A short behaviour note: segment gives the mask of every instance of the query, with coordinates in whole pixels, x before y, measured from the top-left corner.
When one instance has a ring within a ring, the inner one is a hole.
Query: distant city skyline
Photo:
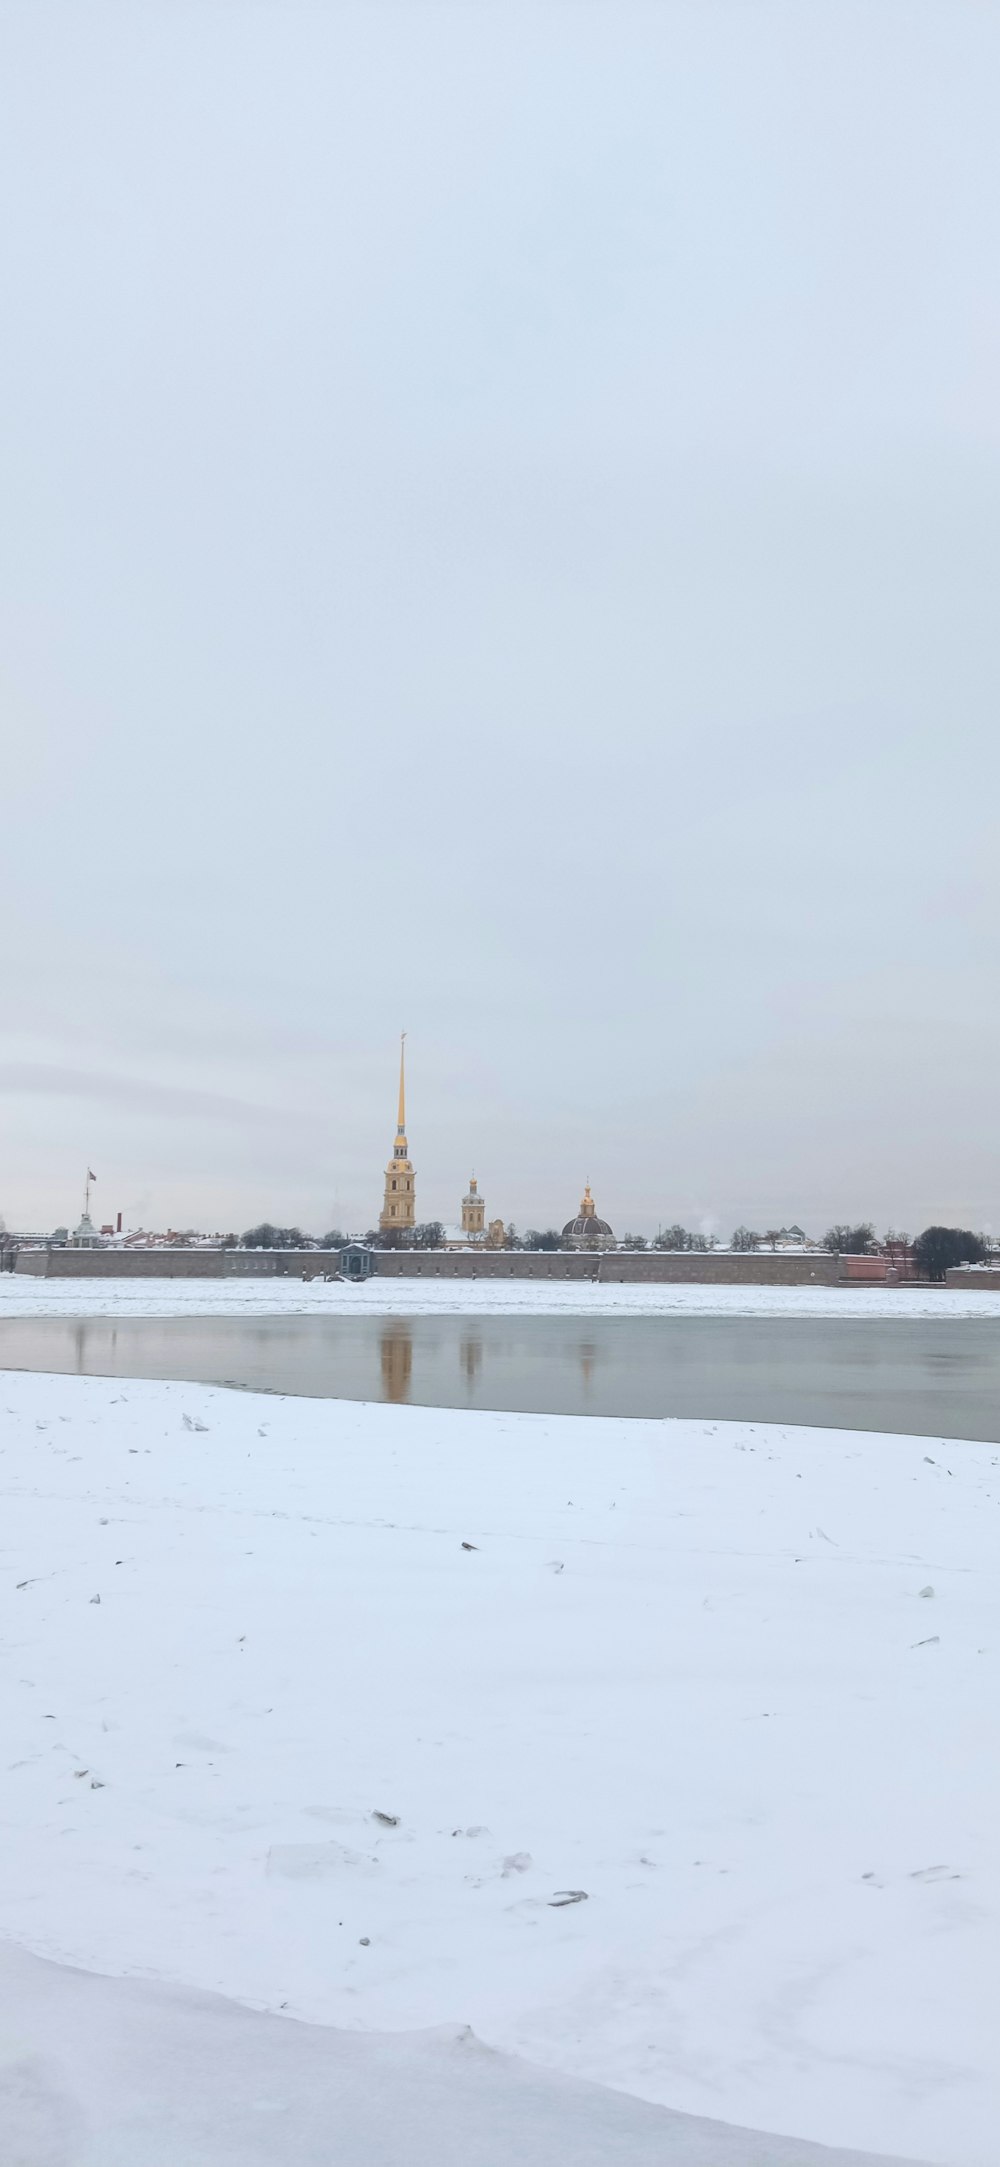
[[[141,1198],[131,1205],[118,1201],[113,1175],[104,1183],[88,1164],[79,1178],[78,1209],[89,1209],[97,1227],[121,1215],[123,1232],[144,1228],[154,1232],[190,1226],[203,1233],[242,1232],[266,1220],[278,1225],[300,1225],[304,1233],[318,1236],[336,1227],[353,1234],[389,1227],[386,1217],[392,1160],[364,1181],[360,1169],[334,1193],[334,1198],[381,1189],[371,1209],[344,1210],[331,1201],[330,1210],[316,1209],[320,1191],[315,1187],[294,1192],[312,1199],[313,1211],[252,1207],[241,1216],[210,1220],[202,1209],[189,1212],[143,1210]],[[904,1213],[882,1218],[872,1209],[847,1211],[836,1203],[817,1221],[790,1210],[777,1212],[770,1208],[737,1214],[666,1208],[651,1216],[648,1209],[616,1214],[609,1199],[601,1197],[602,1214],[610,1220],[617,1238],[632,1233],[652,1238],[663,1228],[676,1224],[725,1243],[737,1228],[750,1227],[762,1235],[769,1230],[801,1229],[819,1241],[829,1226],[847,1220],[871,1219],[879,1236],[891,1228],[912,1235],[929,1223],[963,1224],[988,1233],[995,1231],[988,1219],[971,1212]],[[522,1233],[530,1229],[558,1230],[577,1213],[578,1203],[564,1196],[546,1213],[530,1205],[523,1211],[504,1210],[502,1201],[486,1193],[487,1185],[478,1173],[475,1177],[488,1219],[498,1217]],[[406,1174],[415,1177],[416,1207],[408,1224],[440,1221],[446,1226],[460,1222],[462,1202],[470,1176],[460,1178],[455,1194],[443,1194],[441,1178],[429,1198],[411,1158],[403,1157]],[[80,1213],[75,1205],[53,1221],[38,1212],[1,1210],[5,1225],[40,1231],[75,1223]],[[397,1040],[393,1052],[393,1085],[398,1101],[395,1151],[409,1149],[405,1132],[404,1089]],[[578,1185],[588,1193],[593,1185],[587,1179]],[[197,1192],[178,1184],[178,1191],[196,1196]],[[440,1140],[440,1120],[433,1125],[433,1133]],[[145,1199],[151,1207],[154,1193],[148,1190]],[[553,1196],[551,1181],[544,1193]]]
[[[391,1133],[397,1031],[409,1029],[409,1128],[419,1217],[454,1220],[473,1167],[491,1216],[560,1227],[589,1182],[615,1231],[785,1222],[1000,1226],[996,1093],[1000,658],[994,628],[1000,501],[994,278],[1000,248],[999,11],[956,0],[796,9],[776,1],[594,0],[594,5],[200,7],[43,4],[6,10],[1,432],[5,512],[0,593],[4,718],[0,1208],[11,1225],[72,1221],[89,1157],[100,1218],[241,1229],[264,1217],[312,1228],[377,1224]]]

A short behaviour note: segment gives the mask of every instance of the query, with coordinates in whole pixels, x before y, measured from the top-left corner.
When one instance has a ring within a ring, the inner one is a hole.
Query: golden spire
[[[415,1221],[415,1183],[414,1170],[409,1159],[405,1127],[405,1031],[400,1038],[400,1063],[397,1129],[391,1159],[386,1169],[384,1199],[379,1223],[382,1233],[401,1238],[412,1232]]]

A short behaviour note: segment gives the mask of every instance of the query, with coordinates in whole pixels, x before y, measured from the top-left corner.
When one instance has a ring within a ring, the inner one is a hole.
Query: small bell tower
[[[485,1204],[478,1191],[477,1178],[473,1175],[470,1179],[469,1189],[462,1203],[462,1213],[461,1228],[463,1236],[481,1239],[485,1231]]]

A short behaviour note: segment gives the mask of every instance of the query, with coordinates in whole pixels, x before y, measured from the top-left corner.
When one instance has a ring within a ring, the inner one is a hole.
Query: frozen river
[[[555,1414],[706,1417],[1000,1441],[1000,1324],[991,1317],[644,1316],[339,1314],[266,1316],[76,1317],[22,1316],[0,1320],[0,1367],[76,1374],[173,1379],[308,1396]]]

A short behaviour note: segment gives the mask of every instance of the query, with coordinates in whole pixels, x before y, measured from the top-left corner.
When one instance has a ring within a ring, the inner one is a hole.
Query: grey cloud
[[[418,1209],[451,1220],[473,1164],[492,1209],[522,1225],[564,1222],[588,1177],[611,1224],[651,1233],[659,1222],[1000,1221],[995,1112],[1000,664],[994,626],[1000,487],[993,286],[1000,253],[999,11],[942,0],[753,0],[478,1],[473,8],[427,0],[264,0],[253,8],[40,0],[3,12],[8,105],[3,132],[0,611],[4,706],[0,944],[6,1041],[4,1210],[21,1225],[63,1221],[88,1152],[110,1185],[174,1224],[374,1218],[393,1124],[396,1032],[408,1025]]]
[[[118,1075],[76,1070],[55,1065],[23,1062],[0,1064],[0,1093],[12,1096],[47,1096],[90,1101],[159,1119],[188,1119],[263,1124],[288,1117],[275,1110],[205,1091],[155,1083]]]

